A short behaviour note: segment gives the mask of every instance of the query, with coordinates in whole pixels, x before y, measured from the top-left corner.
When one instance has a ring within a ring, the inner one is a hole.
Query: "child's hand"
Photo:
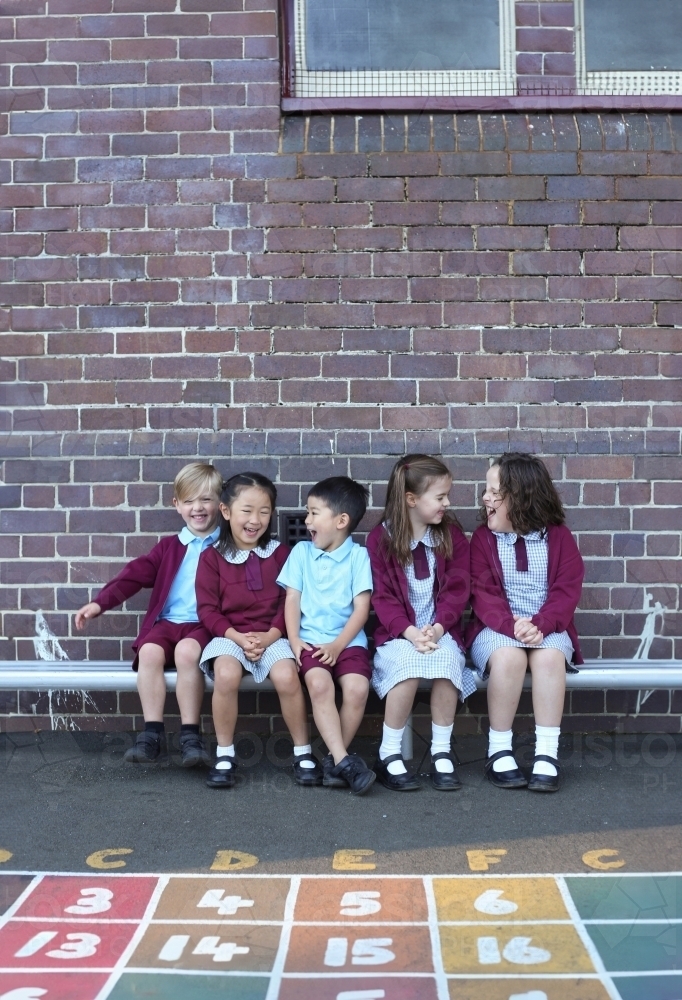
[[[334,641],[330,643],[321,643],[313,653],[313,658],[319,659],[320,664],[331,666],[335,665],[339,656],[342,651]]]
[[[437,643],[426,635],[426,629],[431,629],[433,626],[426,626],[425,629],[420,629],[415,626],[409,626],[403,633],[403,637],[412,643],[419,652],[427,654],[433,652],[437,647]]]
[[[312,647],[301,639],[299,637],[295,638],[289,637],[289,641],[294,655],[297,666],[300,668],[301,664],[301,653],[303,650],[312,651]]]
[[[539,630],[530,619],[519,616],[515,616],[514,636],[517,640],[527,645],[540,645],[544,639],[544,635]]]
[[[267,648],[276,640],[270,633],[251,631],[245,634],[245,638],[251,640],[255,645],[259,647],[261,651],[261,656],[264,651]]]
[[[90,602],[76,612],[75,619],[75,625],[77,630],[83,630],[87,621],[94,618],[98,617],[102,612],[101,606],[95,602]]]
[[[422,631],[426,638],[437,644],[444,634],[444,627],[438,623],[434,623],[436,624],[424,626]]]

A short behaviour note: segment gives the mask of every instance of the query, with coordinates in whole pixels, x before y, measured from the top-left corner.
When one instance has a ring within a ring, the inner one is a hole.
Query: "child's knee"
[[[343,694],[345,702],[356,707],[363,707],[366,703],[369,691],[369,682],[365,677],[355,674],[349,674],[344,676],[342,683]]]
[[[149,670],[163,670],[165,666],[165,653],[162,647],[154,643],[146,643],[141,646],[138,655],[138,669]]]
[[[325,670],[321,668],[309,670],[305,675],[305,682],[309,692],[310,696],[313,701],[327,697],[334,692],[334,687],[331,675]]]
[[[238,690],[242,676],[242,669],[241,664],[237,661],[230,657],[218,657],[214,663],[214,690],[220,693],[234,692]]]
[[[279,694],[290,695],[294,695],[301,690],[300,677],[293,661],[282,661],[274,666],[271,672],[271,678],[276,690]]]
[[[199,672],[199,663],[201,655],[201,648],[195,639],[183,639],[176,645],[174,656],[175,661],[178,672]]]

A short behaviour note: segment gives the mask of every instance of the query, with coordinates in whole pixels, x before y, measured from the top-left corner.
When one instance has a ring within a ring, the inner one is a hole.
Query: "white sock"
[[[447,726],[439,726],[432,722],[432,731],[431,754],[432,756],[438,753],[451,753],[451,737],[453,729],[453,725]],[[451,761],[445,759],[441,759],[435,762],[435,767],[438,772],[443,773],[454,773],[454,766]]]
[[[382,742],[379,749],[379,758],[383,760],[390,756],[397,754],[401,754],[402,738],[405,728],[397,729],[393,729],[389,727],[384,723],[383,728]],[[408,773],[403,761],[394,761],[387,765],[387,769],[390,774],[396,775]]]
[[[293,747],[294,757],[300,757],[307,754],[312,754],[312,748],[310,744],[306,745]],[[315,763],[309,760],[301,761],[301,767],[305,769],[315,769]]]
[[[215,766],[217,770],[228,770],[232,768],[234,764],[223,758],[235,758],[235,752],[234,743],[229,746],[217,746],[216,753],[217,760]]]
[[[512,752],[512,730],[506,731],[496,731],[491,728],[489,731],[489,737],[488,756],[490,757],[499,751],[508,750],[509,754],[507,756],[500,758],[493,763],[493,771],[500,772],[516,769],[518,766]]]
[[[536,725],[536,755],[546,755],[556,759],[558,754],[558,744],[560,732],[560,727],[544,727]],[[533,774],[541,774],[554,777],[558,773],[556,768],[552,765],[543,761],[534,763]]]

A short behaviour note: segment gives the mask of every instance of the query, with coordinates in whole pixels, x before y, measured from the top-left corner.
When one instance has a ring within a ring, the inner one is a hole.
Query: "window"
[[[361,98],[442,96],[476,96],[515,95],[514,0],[284,0],[285,29],[289,40],[286,54],[289,96],[300,98]]]
[[[582,93],[589,95],[661,95],[682,93],[682,0],[576,0],[576,24],[579,32],[577,49],[578,61],[578,82]]]

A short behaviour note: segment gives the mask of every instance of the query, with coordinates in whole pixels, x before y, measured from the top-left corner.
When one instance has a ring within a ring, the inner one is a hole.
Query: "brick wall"
[[[282,508],[297,510],[310,483],[336,470],[373,484],[369,527],[381,506],[389,469],[406,449],[441,453],[454,471],[454,506],[470,530],[489,455],[511,447],[542,453],[558,482],[587,563],[587,577],[579,620],[586,656],[632,656],[644,624],[647,593],[668,610],[650,655],[680,658],[680,419],[682,292],[682,114],[419,114],[280,116],[276,14],[270,0],[0,0],[0,182],[0,374],[3,379],[0,597],[3,658],[32,658],[36,610],[41,610],[71,659],[124,657],[144,600],[91,625],[86,636],[72,634],[71,613],[124,562],[176,527],[167,485],[183,462],[211,458],[224,473],[254,467],[277,479]],[[569,3],[518,4],[520,30],[560,32],[545,19]],[[20,707],[2,694],[6,714]]]

